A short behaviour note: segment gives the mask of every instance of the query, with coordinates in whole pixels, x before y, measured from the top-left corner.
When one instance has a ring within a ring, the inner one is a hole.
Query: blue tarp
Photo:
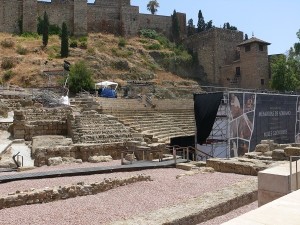
[[[115,90],[108,88],[103,88],[101,92],[100,91],[100,96],[102,97],[111,98],[115,98],[117,97],[116,92]]]

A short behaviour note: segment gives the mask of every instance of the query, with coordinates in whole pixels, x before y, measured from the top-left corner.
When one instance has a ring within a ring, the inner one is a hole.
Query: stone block
[[[270,145],[268,144],[258,144],[255,149],[255,152],[262,152],[262,153],[270,151]]]
[[[300,156],[300,147],[286,147],[285,149],[284,147],[284,151],[286,155],[286,156],[290,157],[288,156]]]
[[[51,157],[53,158],[49,158],[48,161],[48,166],[54,166],[62,164],[63,162],[61,157]]]
[[[177,165],[176,163],[176,168],[179,169],[185,170],[189,171],[196,167],[194,164],[186,163],[178,163]]]
[[[109,162],[113,160],[111,156],[91,156],[88,158],[88,162],[94,163],[105,162]]]
[[[275,160],[288,160],[288,158],[285,153],[283,149],[276,149],[272,151],[272,159]]]

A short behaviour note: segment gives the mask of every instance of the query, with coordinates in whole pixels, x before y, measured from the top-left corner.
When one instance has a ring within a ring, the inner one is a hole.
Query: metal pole
[[[298,190],[298,173],[297,164],[298,160],[296,160],[296,190]]]
[[[289,184],[290,188],[289,186],[290,189],[290,192],[292,192],[292,156],[290,156],[290,171]]]

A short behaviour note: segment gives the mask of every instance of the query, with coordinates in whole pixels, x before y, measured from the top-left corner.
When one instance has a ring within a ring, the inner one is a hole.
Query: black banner
[[[217,93],[212,93],[194,94],[194,105],[195,117],[197,133],[197,143],[201,144],[205,143],[206,139],[207,139],[212,129],[218,110],[221,101],[223,96],[223,92],[215,92]]]

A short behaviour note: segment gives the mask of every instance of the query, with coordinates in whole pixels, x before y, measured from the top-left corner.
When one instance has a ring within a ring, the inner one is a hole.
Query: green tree
[[[158,4],[157,0],[150,0],[148,4],[147,5],[147,10],[151,12],[151,14],[152,14],[154,15],[157,11],[158,6],[159,8],[159,2]]]
[[[187,35],[190,36],[194,34],[195,32],[195,27],[193,23],[193,19],[189,19],[188,21],[187,30]]]
[[[197,31],[200,32],[205,31],[206,24],[202,13],[201,10],[199,10],[198,15]]]
[[[68,32],[66,23],[64,21],[62,25],[61,43],[61,51],[60,53],[62,58],[64,58],[68,57],[69,53],[69,44],[68,40],[69,40],[68,36]]]
[[[233,26],[231,26],[229,22],[225,23],[224,22],[223,29],[236,30],[237,30],[237,27]]]
[[[49,35],[49,20],[48,16],[46,12],[44,12],[43,25],[43,46],[46,47],[48,43]]]
[[[81,91],[82,89],[87,90],[89,90],[93,88],[94,81],[93,81],[91,72],[86,65],[84,61],[80,61],[71,66],[69,76],[69,88],[72,93],[77,93]]]
[[[298,88],[299,84],[299,81],[295,72],[293,62],[292,60],[287,58],[283,55],[281,55],[277,57],[271,62],[271,69],[272,75],[271,84],[271,88],[280,91],[294,91]]]
[[[180,40],[180,32],[179,21],[178,19],[176,10],[174,10],[172,16],[171,14],[172,22],[172,38],[175,43],[178,44]]]
[[[213,22],[211,19],[210,21],[206,23],[205,28],[205,30],[208,30],[213,28]]]

